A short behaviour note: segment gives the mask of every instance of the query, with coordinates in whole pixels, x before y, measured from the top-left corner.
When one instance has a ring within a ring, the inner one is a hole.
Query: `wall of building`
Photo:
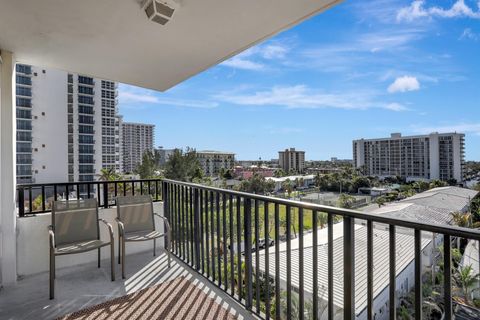
[[[50,69],[46,70],[38,67],[32,67],[32,71],[38,74],[32,76],[32,163],[33,176],[35,183],[42,183],[65,182],[68,178],[67,111],[67,72]]]

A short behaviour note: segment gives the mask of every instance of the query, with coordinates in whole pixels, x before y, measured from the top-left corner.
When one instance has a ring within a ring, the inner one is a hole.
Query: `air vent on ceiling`
[[[153,21],[162,25],[164,25],[172,19],[174,13],[178,8],[178,3],[172,0],[151,0],[146,2],[144,9],[146,14],[149,20]]]

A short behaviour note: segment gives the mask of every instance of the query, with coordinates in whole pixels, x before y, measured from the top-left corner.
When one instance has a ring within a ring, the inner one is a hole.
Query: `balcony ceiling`
[[[141,0],[86,0],[76,1],[54,0],[0,0],[0,48],[14,52],[18,62],[67,70],[96,77],[108,79],[163,91],[196,74],[320,12],[339,2],[340,0],[177,0],[179,7],[175,12],[171,21],[164,25],[150,21],[141,7]]]

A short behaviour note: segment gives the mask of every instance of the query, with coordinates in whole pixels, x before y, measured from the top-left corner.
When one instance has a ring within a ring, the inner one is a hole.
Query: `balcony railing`
[[[362,311],[366,319],[374,319],[374,271],[381,266],[374,264],[374,243],[379,225],[386,235],[388,255],[380,258],[388,273],[385,289],[389,298],[389,310],[394,310],[389,319],[394,319],[398,302],[396,258],[402,244],[396,242],[410,232],[412,259],[414,274],[414,300],[415,319],[421,319],[423,303],[422,286],[422,251],[428,234],[443,235],[444,248],[451,248],[453,237],[480,241],[480,232],[476,230],[387,217],[350,210],[324,206],[168,180],[163,180],[164,211],[170,221],[173,241],[172,250],[175,255],[207,278],[214,284],[229,294],[246,308],[264,319],[304,319],[308,313],[311,319],[320,319],[323,311],[332,320],[339,311],[338,302],[339,288],[334,288],[334,279],[342,272],[343,293],[341,297],[344,319],[354,320]],[[450,250],[444,250],[443,259],[443,310],[445,319],[452,319],[452,256]],[[367,293],[365,309],[356,308],[355,289],[359,288],[359,283],[355,283],[355,274],[360,272],[361,265],[356,266],[355,245],[358,241],[366,243],[366,263],[363,267],[366,274],[366,281],[360,284]],[[343,222],[343,235],[341,253],[341,268],[334,264],[334,223]],[[319,243],[318,228],[321,222],[326,224],[328,234],[326,262],[320,260],[320,250],[325,250]],[[312,231],[312,243],[308,244],[310,258],[306,259],[305,236]],[[324,287],[319,285],[319,278],[326,275],[329,281]],[[309,285],[314,286],[307,295],[305,288],[307,274]],[[365,235],[361,232],[354,225],[364,225]],[[293,240],[298,248],[293,259]],[[297,233],[297,239],[292,239],[293,233]],[[328,266],[321,270],[323,262]],[[271,237],[274,245],[270,247]],[[307,303],[310,309],[307,313]]]
[[[150,194],[154,201],[160,201],[162,193],[161,190],[162,184],[160,179],[144,179],[142,180],[93,181],[83,182],[72,182],[39,184],[21,184],[17,185],[17,201],[18,215],[22,217],[51,211],[51,201],[62,199],[66,200],[75,199],[96,198],[100,207],[107,208],[115,205],[115,197],[122,196],[140,194]]]
[[[439,272],[443,275],[442,293],[444,319],[451,319],[454,312],[452,300],[452,274],[454,267],[451,250],[453,239],[458,238],[480,241],[480,231],[476,230],[395,218],[356,211],[325,206],[169,180],[150,180],[102,181],[75,183],[18,185],[19,215],[23,216],[48,211],[46,196],[47,189],[53,189],[50,199],[58,199],[63,192],[66,200],[74,196],[81,198],[84,190],[84,197],[97,197],[100,206],[107,208],[114,205],[114,197],[129,194],[151,194],[155,201],[163,200],[164,213],[169,220],[172,229],[171,250],[176,256],[209,280],[213,284],[234,298],[247,309],[264,319],[305,319],[308,313],[311,319],[321,319],[323,310],[329,319],[333,319],[339,311],[343,311],[343,319],[353,320],[361,313],[368,319],[374,319],[375,298],[379,291],[387,293],[389,309],[395,311],[389,318],[394,319],[398,304],[397,262],[407,250],[411,257],[412,270],[414,275],[414,306],[415,319],[421,319],[423,303],[422,277],[424,269],[422,261],[426,242],[434,235],[443,241],[444,252],[442,257],[443,267]],[[374,287],[378,280],[374,278],[383,267],[385,271],[385,289]],[[384,256],[378,256],[378,230],[385,234]],[[356,289],[366,292],[364,307],[357,306]],[[365,252],[361,252],[364,263],[359,263],[359,252],[355,253],[359,243],[364,243]],[[365,281],[356,284],[355,277],[360,273],[364,273]],[[334,239],[334,227],[336,231],[343,230],[342,239]],[[36,207],[32,207],[35,197],[34,192],[42,196]],[[327,232],[324,240],[318,230],[324,224]],[[404,237],[411,237],[412,243],[405,249]],[[321,284],[321,279],[327,279],[325,285]]]

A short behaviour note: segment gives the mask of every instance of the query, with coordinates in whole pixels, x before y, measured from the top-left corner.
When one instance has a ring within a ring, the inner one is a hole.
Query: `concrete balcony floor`
[[[54,319],[63,315],[125,295],[152,286],[184,276],[239,319],[257,319],[224,292],[216,287],[185,264],[172,256],[171,269],[167,265],[167,256],[163,250],[157,249],[157,256],[153,257],[151,252],[133,254],[126,256],[126,279],[121,279],[121,267],[116,262],[116,281],[112,282],[110,278],[109,260],[102,260],[102,265],[99,270],[95,263],[84,264],[79,266],[57,269],[56,288],[56,297],[53,301],[48,299],[48,273],[43,273],[19,279],[15,285],[2,288],[0,292],[0,319]],[[68,256],[56,259],[68,259]]]

